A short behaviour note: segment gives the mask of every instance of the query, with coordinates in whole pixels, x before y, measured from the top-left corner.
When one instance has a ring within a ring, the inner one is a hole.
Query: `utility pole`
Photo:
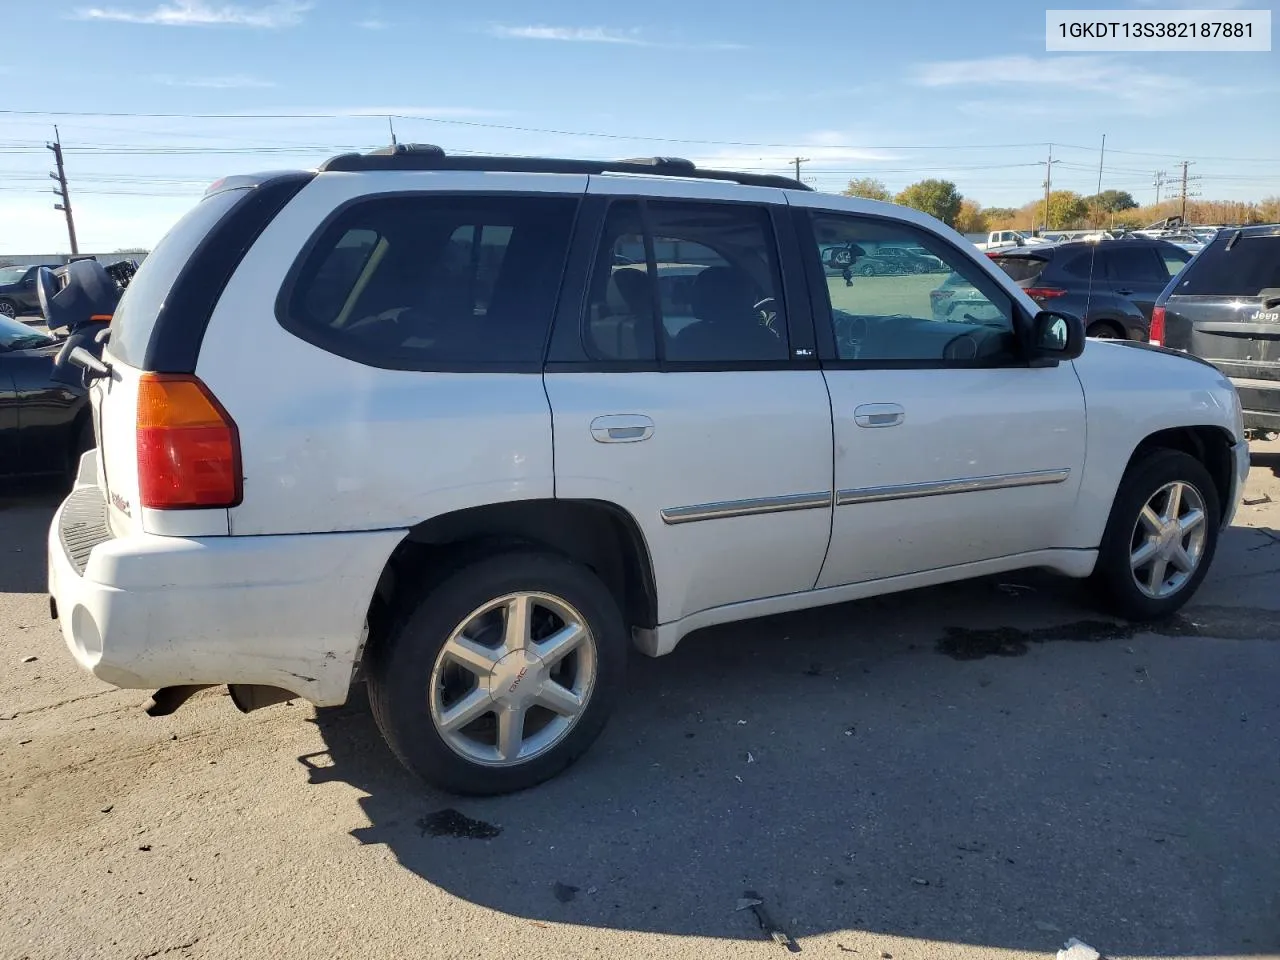
[[[391,141],[391,145],[394,147],[398,145],[393,123],[393,118],[389,116],[387,117]]]
[[[1197,177],[1188,177],[1188,167],[1194,161],[1188,161],[1184,160],[1182,164],[1180,205],[1181,209],[1180,216],[1185,224],[1186,214],[1186,204],[1188,196],[1188,181],[1200,179]]]
[[[61,198],[61,203],[55,203],[54,208],[65,213],[71,251],[72,255],[78,255],[79,251],[64,165],[62,149],[58,129],[55,124],[55,142],[45,144],[54,154],[57,171],[48,175],[58,183],[58,187],[53,192]]]
[[[1097,221],[1094,227],[1100,227],[1104,212],[1102,209],[1100,196],[1102,192],[1103,175],[1105,152],[1105,144],[1106,136],[1104,132],[1102,136],[1100,155],[1097,194],[1099,198],[1096,202],[1097,208]]]
[[[1044,206],[1043,229],[1047,230],[1050,229],[1049,216],[1049,204],[1051,189],[1051,182],[1052,164],[1060,161],[1055,161],[1052,156],[1052,144],[1049,144],[1048,157],[1047,161],[1044,161],[1046,167]]]
[[[795,167],[795,179],[800,182],[801,178],[800,165],[804,162],[808,162],[808,158],[795,157],[793,162]]]
[[[1157,171],[1154,176],[1153,184],[1156,192],[1155,203],[1158,206],[1160,202],[1160,192],[1163,185],[1166,181],[1166,171]]]

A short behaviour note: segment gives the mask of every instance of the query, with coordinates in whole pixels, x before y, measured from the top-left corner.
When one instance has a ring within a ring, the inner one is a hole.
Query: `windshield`
[[[39,332],[21,322],[0,314],[0,350],[28,349],[48,345],[57,342],[52,338]]]
[[[23,266],[0,268],[0,284],[11,284],[20,282],[24,277],[27,272],[28,268]]]

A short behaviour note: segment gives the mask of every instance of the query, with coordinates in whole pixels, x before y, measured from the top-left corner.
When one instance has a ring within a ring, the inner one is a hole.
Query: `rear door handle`
[[[856,406],[854,413],[854,419],[857,426],[868,428],[876,428],[897,426],[904,422],[905,416],[904,408],[900,405],[895,403],[873,403]]]
[[[1114,291],[1118,294],[1124,296],[1129,296],[1133,295],[1135,291],[1132,289],[1122,288],[1118,288]]]
[[[619,414],[595,417],[590,424],[591,434],[596,441],[604,443],[635,442],[646,440],[654,434],[654,424],[651,418],[645,415]]]

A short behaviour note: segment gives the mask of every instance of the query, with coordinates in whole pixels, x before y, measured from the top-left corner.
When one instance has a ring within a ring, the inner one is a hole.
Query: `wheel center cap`
[[[540,691],[544,679],[545,665],[539,657],[529,651],[514,651],[497,662],[489,677],[489,692],[495,701],[512,706],[520,706],[532,701]]]
[[[1165,524],[1157,536],[1157,541],[1158,547],[1162,553],[1169,553],[1180,541],[1180,529],[1176,523]]]

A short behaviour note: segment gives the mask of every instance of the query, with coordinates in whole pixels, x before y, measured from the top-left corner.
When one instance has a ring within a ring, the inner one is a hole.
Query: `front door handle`
[[[595,417],[591,422],[590,427],[593,438],[599,443],[636,442],[649,439],[654,434],[654,424],[651,418],[645,415],[620,414]]]
[[[856,406],[854,413],[854,419],[857,426],[868,428],[876,428],[897,426],[904,422],[905,416],[904,408],[900,405],[895,403],[873,403]]]
[[[1118,288],[1114,291],[1118,294],[1124,296],[1129,296],[1133,295],[1135,291],[1133,289],[1123,288]]]

